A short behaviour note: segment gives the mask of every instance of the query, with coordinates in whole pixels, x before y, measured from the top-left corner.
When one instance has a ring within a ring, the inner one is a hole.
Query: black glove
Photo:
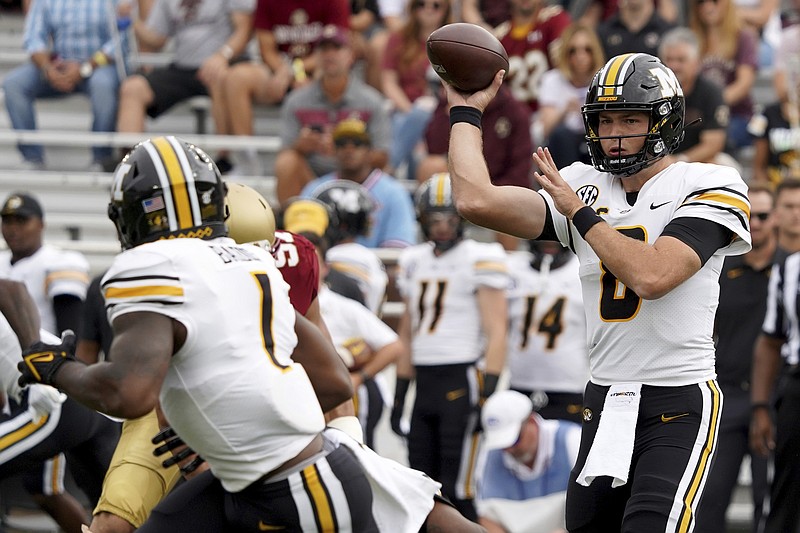
[[[36,342],[22,352],[23,360],[16,366],[22,375],[18,379],[18,384],[23,387],[30,384],[39,383],[54,386],[54,379],[61,366],[68,361],[78,362],[75,357],[76,335],[70,330],[65,330],[62,334],[61,343],[57,345],[47,344],[41,341]]]
[[[476,415],[475,432],[477,433],[483,431],[481,415],[482,408],[487,398],[495,392],[499,380],[499,376],[494,374],[487,374],[489,373],[483,375],[482,385],[479,394],[479,400],[474,410]]]
[[[193,455],[197,455],[191,461],[181,467],[180,470],[183,475],[187,475],[197,469],[197,467],[205,461],[202,457],[198,455],[189,447],[184,442],[171,427],[167,427],[154,436],[151,441],[154,444],[165,443],[154,449],[153,454],[156,456],[160,456],[184,445],[185,448],[162,462],[163,468],[168,468]]]
[[[404,411],[405,400],[410,384],[410,379],[404,378],[397,378],[395,392],[395,397],[391,413],[390,422],[391,428],[394,433],[401,437],[405,438],[409,435],[401,428],[400,422]]]
[[[491,374],[487,373],[483,375],[483,380],[482,387],[480,393],[480,398],[479,402],[481,406],[484,404],[486,399],[494,393],[497,387],[499,380],[500,375]]]

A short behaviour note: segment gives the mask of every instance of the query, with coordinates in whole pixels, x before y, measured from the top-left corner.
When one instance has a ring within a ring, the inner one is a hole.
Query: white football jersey
[[[532,255],[527,253],[516,253],[509,258],[509,270],[512,280],[512,287],[508,293],[509,327],[507,364],[510,375],[510,385],[517,389],[557,392],[582,393],[589,378],[589,361],[586,343],[586,321],[579,275],[579,262],[573,254],[566,263],[556,269],[544,268],[537,270],[531,266]]]
[[[295,456],[324,428],[323,413],[303,367],[289,358],[296,347],[295,312],[289,301],[288,288],[269,253],[258,247],[236,245],[232,239],[220,238],[210,241],[195,239],[164,240],[138,246],[119,255],[103,279],[102,285],[110,322],[124,313],[143,311],[165,315],[182,323],[188,332],[185,343],[172,358],[160,394],[161,406],[171,425],[187,444],[207,460],[213,472],[227,490],[237,492]]]
[[[432,243],[424,243],[403,249],[398,260],[398,287],[408,306],[412,321],[412,360],[414,365],[424,366],[450,364],[473,363],[483,355],[484,339],[476,293],[481,287],[506,290],[509,285],[506,253],[498,243],[480,243],[466,238],[448,251],[436,257]]]
[[[371,311],[358,302],[340,295],[326,287],[322,287],[318,296],[322,317],[331,335],[333,343],[336,347],[348,349],[362,342],[366,343],[374,352],[398,340],[398,334],[386,324]]]
[[[654,300],[644,300],[617,280],[603,265],[593,250],[581,237],[570,221],[556,210],[549,194],[541,193],[549,204],[559,241],[576,252],[580,262],[580,273],[587,314],[587,329],[592,381],[600,385],[624,382],[637,382],[652,385],[677,386],[701,382],[715,377],[712,331],[719,293],[718,279],[725,256],[742,254],[750,249],[748,190],[737,171],[729,167],[697,163],[674,163],[645,183],[634,205],[629,205],[620,179],[579,162],[561,170],[561,174],[585,203],[595,209],[606,222],[627,236],[653,244],[671,220],[683,217],[699,218],[716,222],[732,231],[735,237],[730,244],[718,250],[697,273],[664,296]]]
[[[60,295],[72,295],[84,300],[88,289],[89,281],[89,265],[84,256],[77,252],[64,250],[45,244],[32,255],[11,264],[11,252],[7,250],[0,253],[0,277],[23,282],[39,310],[42,330],[58,331],[53,307],[53,298]]]
[[[381,307],[384,301],[388,282],[388,277],[383,263],[374,251],[360,244],[352,242],[336,245],[328,250],[325,258],[329,266],[349,276],[355,280],[364,295],[364,300],[368,308],[375,314],[380,314]]]

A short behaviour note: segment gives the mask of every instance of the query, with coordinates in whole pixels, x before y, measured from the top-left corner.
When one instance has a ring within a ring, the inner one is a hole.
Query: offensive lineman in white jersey
[[[454,208],[448,174],[436,174],[419,187],[416,196],[418,219],[428,242],[404,249],[398,260],[398,286],[405,302],[405,310],[397,330],[406,347],[397,363],[397,382],[391,424],[393,431],[405,436],[399,424],[410,380],[416,379],[416,395],[408,438],[409,464],[441,482],[443,492],[466,517],[476,521],[477,516],[474,506],[474,470],[478,441],[476,407],[494,392],[505,362],[507,305],[505,299],[509,281],[504,250],[498,243],[482,243],[463,238],[464,222]],[[481,372],[477,365],[485,356],[485,366]]]
[[[480,115],[501,85],[504,73],[498,72],[491,87],[468,95],[445,85],[452,113],[449,161],[457,206],[462,215],[477,224],[521,237],[558,240],[578,255],[586,311],[591,378],[586,388],[581,450],[568,487],[566,527],[572,532],[607,531],[637,532],[690,531],[713,455],[722,400],[715,378],[712,329],[719,291],[718,279],[724,257],[750,250],[748,189],[736,171],[715,165],[676,162],[670,155],[683,138],[685,98],[673,72],[648,54],[626,54],[614,57],[593,77],[582,111],[593,167],[577,162],[559,172],[546,148],[533,154],[543,192],[492,185],[481,154]]]
[[[512,287],[509,291],[509,330],[507,364],[510,378],[509,387],[531,397],[537,405],[537,411],[543,418],[569,420],[580,423],[582,419],[583,390],[589,377],[588,352],[586,345],[586,322],[579,276],[579,263],[576,256],[556,242],[530,240],[530,254],[510,254],[509,269],[512,279]]]
[[[109,215],[117,227],[123,251],[104,277],[103,290],[114,335],[109,362],[86,366],[75,360],[67,337],[60,345],[35,344],[23,352],[21,383],[41,382],[55,386],[88,406],[121,417],[139,417],[154,408],[157,399],[175,432],[209,463],[210,469],[187,482],[162,501],[139,531],[261,531],[277,527],[305,531],[379,531],[371,509],[372,491],[361,467],[351,451],[323,437],[324,412],[353,395],[349,377],[336,352],[315,327],[295,311],[289,302],[288,291],[271,255],[260,247],[242,246],[225,237],[224,210],[225,189],[215,165],[201,149],[173,137],[162,137],[140,143],[120,164],[114,176]],[[434,505],[428,495],[423,504]]]

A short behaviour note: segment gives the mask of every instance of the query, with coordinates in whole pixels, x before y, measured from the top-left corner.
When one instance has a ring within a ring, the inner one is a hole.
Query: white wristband
[[[349,416],[344,416],[338,417],[328,422],[326,426],[339,429],[361,444],[363,444],[363,431],[357,417],[351,415]]]

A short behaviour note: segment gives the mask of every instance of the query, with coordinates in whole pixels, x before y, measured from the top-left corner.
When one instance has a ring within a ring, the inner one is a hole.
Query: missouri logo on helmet
[[[684,136],[685,97],[675,74],[656,57],[641,53],[631,53],[613,57],[596,74],[589,87],[585,104],[582,109],[587,141],[593,165],[597,170],[623,176],[630,176],[676,150]],[[600,141],[611,138],[621,141],[621,137],[599,137],[598,132],[600,113],[608,111],[645,112],[649,117],[648,132],[640,135],[646,139],[642,148],[638,153],[622,156],[609,156],[603,150]]]
[[[224,218],[225,187],[214,163],[202,150],[195,146],[172,136],[149,139],[137,145],[116,168],[111,190],[111,200],[108,211],[109,217],[116,225],[120,242],[125,249],[156,240],[174,238],[213,238],[227,234]]]
[[[358,183],[343,179],[335,179],[321,185],[312,191],[311,197],[329,206],[334,212],[336,216],[336,223],[332,228],[335,232],[331,235],[334,245],[342,240],[368,235],[371,227],[371,216],[375,205],[368,190]]]

